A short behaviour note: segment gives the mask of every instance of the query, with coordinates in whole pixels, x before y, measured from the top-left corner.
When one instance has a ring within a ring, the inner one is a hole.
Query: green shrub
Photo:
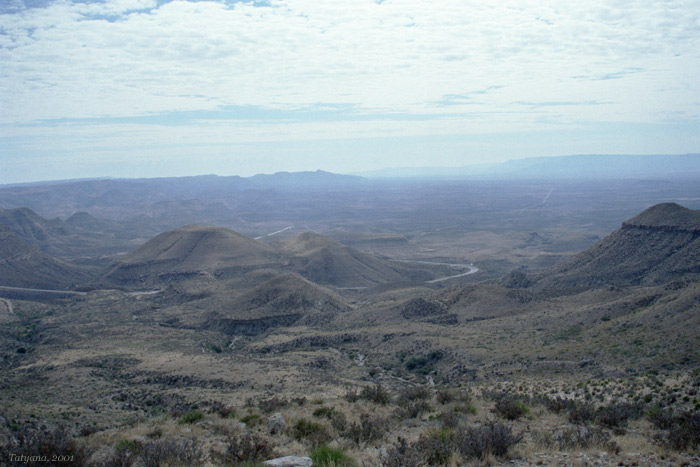
[[[201,420],[205,417],[204,413],[198,410],[194,410],[189,412],[184,415],[178,420],[178,424],[192,424],[197,422]]]
[[[529,413],[529,409],[522,401],[507,397],[502,397],[496,400],[493,411],[506,420],[515,420]]]
[[[292,430],[293,437],[298,440],[307,439],[313,446],[318,446],[330,441],[331,437],[330,435],[324,426],[318,423],[301,418],[296,422]]]
[[[123,451],[127,451],[132,453],[136,453],[140,451],[142,447],[141,443],[134,440],[122,439],[115,444],[114,449],[118,452]]]
[[[334,408],[332,407],[321,407],[314,410],[313,415],[314,417],[332,419],[333,416],[336,412]]]
[[[261,423],[261,419],[260,415],[252,413],[249,413],[241,418],[241,422],[245,423],[247,426],[252,427],[257,425]]]
[[[311,451],[309,456],[312,460],[314,466],[325,467],[346,467],[355,466],[356,462],[341,450],[331,448],[325,445],[321,445]]]

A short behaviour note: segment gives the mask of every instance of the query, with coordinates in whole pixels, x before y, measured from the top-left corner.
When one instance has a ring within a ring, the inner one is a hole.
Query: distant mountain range
[[[537,157],[512,160],[502,163],[473,165],[458,167],[439,167],[393,168],[356,174],[368,178],[383,178],[387,179],[404,178],[482,179],[627,179],[679,177],[686,178],[700,176],[700,154],[687,154],[683,155],[578,155],[547,157]]]

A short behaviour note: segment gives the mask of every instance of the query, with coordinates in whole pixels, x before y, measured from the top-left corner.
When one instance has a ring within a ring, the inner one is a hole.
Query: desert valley
[[[676,171],[598,176],[575,164],[576,158],[560,158],[548,173],[537,162],[477,176],[367,177],[320,172],[282,173],[245,178],[209,176],[153,179],[102,179],[0,186],[0,462],[9,465],[254,465],[285,456],[310,457],[316,465],[411,466],[442,465],[700,465],[700,171]],[[688,156],[684,161],[692,165],[700,156]]]

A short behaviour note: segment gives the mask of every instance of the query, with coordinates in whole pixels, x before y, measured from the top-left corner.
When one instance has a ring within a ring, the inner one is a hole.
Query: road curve
[[[456,278],[467,276],[475,273],[479,271],[479,268],[470,263],[471,264],[460,264],[446,263],[425,261],[413,260],[394,260],[392,261],[401,262],[434,265],[449,266],[453,268],[468,268],[468,271],[453,275],[439,278],[427,281],[424,283],[429,284],[436,283]]]
[[[74,291],[62,290],[40,289],[31,288],[15,287],[7,286],[0,286],[0,290],[16,291],[21,292],[36,292],[52,294],[84,295],[88,294],[85,292]]]

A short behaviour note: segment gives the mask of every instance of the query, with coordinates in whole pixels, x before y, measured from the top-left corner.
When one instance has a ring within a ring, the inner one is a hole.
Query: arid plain
[[[566,178],[422,179],[382,180],[315,172],[264,176],[81,181],[0,187],[0,366],[0,462],[22,465],[18,455],[70,455],[74,465],[255,465],[274,457],[311,455],[316,465],[698,465],[700,410],[700,185],[693,175],[615,179]],[[282,414],[284,429],[269,425],[273,414]]]

